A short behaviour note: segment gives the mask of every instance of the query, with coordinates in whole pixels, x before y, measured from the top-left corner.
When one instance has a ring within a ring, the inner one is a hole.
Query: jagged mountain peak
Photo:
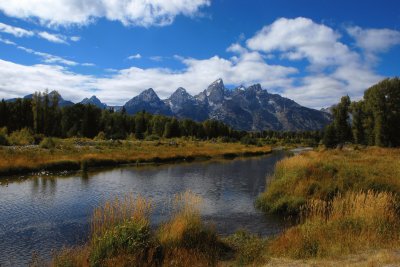
[[[192,96],[187,92],[185,88],[181,87],[180,87],[167,99],[173,102],[179,102],[184,101],[189,99],[193,99],[193,96]]]
[[[80,103],[86,105],[86,104],[90,104],[98,107],[103,109],[107,107],[107,105],[101,102],[97,97],[97,96],[94,95],[89,98],[87,98],[83,99]]]
[[[253,91],[257,91],[255,92],[260,91],[261,91],[263,90],[260,84],[258,83],[256,84],[254,84],[246,88],[246,90]]]
[[[207,89],[206,88],[207,93],[211,93],[213,91],[224,91],[225,89],[224,83],[222,79],[220,78],[218,79],[209,85]]]
[[[224,100],[225,92],[226,91],[222,78],[218,79],[208,86],[208,87],[204,92],[208,99],[208,102],[211,103],[217,104],[222,102]]]
[[[160,101],[160,99],[156,93],[153,89],[152,87],[141,92],[138,97],[145,101],[149,101],[156,100]]]

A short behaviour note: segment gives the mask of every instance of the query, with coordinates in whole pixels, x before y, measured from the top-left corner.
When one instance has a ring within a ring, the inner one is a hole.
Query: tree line
[[[386,79],[371,87],[365,91],[363,99],[359,101],[351,101],[349,96],[342,97],[340,102],[332,109],[333,121],[325,128],[324,133],[323,142],[325,146],[331,148],[349,142],[357,144],[372,146],[392,147],[396,147],[400,146],[400,80],[397,76],[396,78]]]
[[[213,120],[209,120],[202,122],[197,122],[188,119],[178,120],[177,118],[151,114],[144,111],[129,116],[124,109],[117,112],[112,109],[101,109],[93,105],[76,104],[64,107],[59,107],[60,94],[43,92],[45,93],[36,92],[31,99],[23,99],[19,98],[14,101],[6,101],[3,99],[0,103],[0,128],[6,127],[9,132],[13,132],[26,128],[30,130],[35,134],[53,137],[83,137],[92,138],[100,134],[109,139],[125,139],[131,135],[138,139],[142,139],[151,136],[155,136],[169,138],[175,137],[190,136],[200,138],[210,138],[225,137],[240,138],[246,134],[246,132],[236,131],[223,123]]]

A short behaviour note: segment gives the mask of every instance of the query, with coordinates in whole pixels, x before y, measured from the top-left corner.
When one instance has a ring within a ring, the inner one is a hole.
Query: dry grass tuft
[[[100,236],[104,235],[104,233],[118,225],[131,221],[137,222],[143,224],[149,224],[150,220],[150,216],[153,208],[152,202],[140,196],[136,197],[131,194],[129,194],[120,199],[117,196],[114,200],[105,202],[105,204],[101,206],[96,208],[93,213],[91,221],[91,236]]]

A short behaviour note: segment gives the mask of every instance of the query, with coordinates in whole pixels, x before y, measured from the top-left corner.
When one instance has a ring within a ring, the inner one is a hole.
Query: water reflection
[[[157,223],[165,219],[169,212],[169,203],[174,194],[188,190],[203,196],[202,214],[207,221],[215,223],[217,230],[220,234],[229,234],[240,228],[245,228],[253,232],[265,235],[275,234],[281,230],[283,224],[281,219],[266,216],[255,209],[253,204],[257,195],[265,189],[265,176],[272,172],[275,163],[284,156],[282,151],[269,156],[256,158],[238,159],[230,161],[210,162],[141,167],[128,167],[64,176],[49,176],[45,175],[24,179],[10,180],[8,185],[0,185],[0,265],[10,265],[10,260],[16,265],[27,265],[34,250],[39,251],[42,257],[49,257],[52,249],[84,242],[88,229],[88,219],[94,207],[117,195],[121,196],[127,193],[139,194],[152,199],[156,206],[152,221]]]

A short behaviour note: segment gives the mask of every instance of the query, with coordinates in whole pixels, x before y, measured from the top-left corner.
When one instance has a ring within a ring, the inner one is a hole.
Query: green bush
[[[266,247],[267,243],[266,239],[261,238],[244,230],[240,230],[235,233],[231,235],[224,240],[227,244],[230,247],[234,250],[235,254],[235,259],[238,266],[246,266],[252,264],[251,266],[256,264],[261,265],[267,261],[266,256]]]
[[[56,147],[56,143],[55,143],[54,139],[49,137],[50,138],[45,138],[41,141],[39,145],[41,148],[50,149],[54,149]]]
[[[27,128],[24,128],[18,131],[15,131],[10,135],[8,139],[10,143],[10,144],[15,145],[22,145],[20,146],[26,145],[30,145],[34,144],[35,140],[33,135],[31,131]]]
[[[138,254],[142,253],[150,244],[150,228],[148,224],[134,221],[127,221],[105,232],[104,235],[98,237],[94,237],[92,250],[90,256],[90,261],[92,266],[102,266],[102,262],[106,259],[109,259],[118,255],[119,253]]]

